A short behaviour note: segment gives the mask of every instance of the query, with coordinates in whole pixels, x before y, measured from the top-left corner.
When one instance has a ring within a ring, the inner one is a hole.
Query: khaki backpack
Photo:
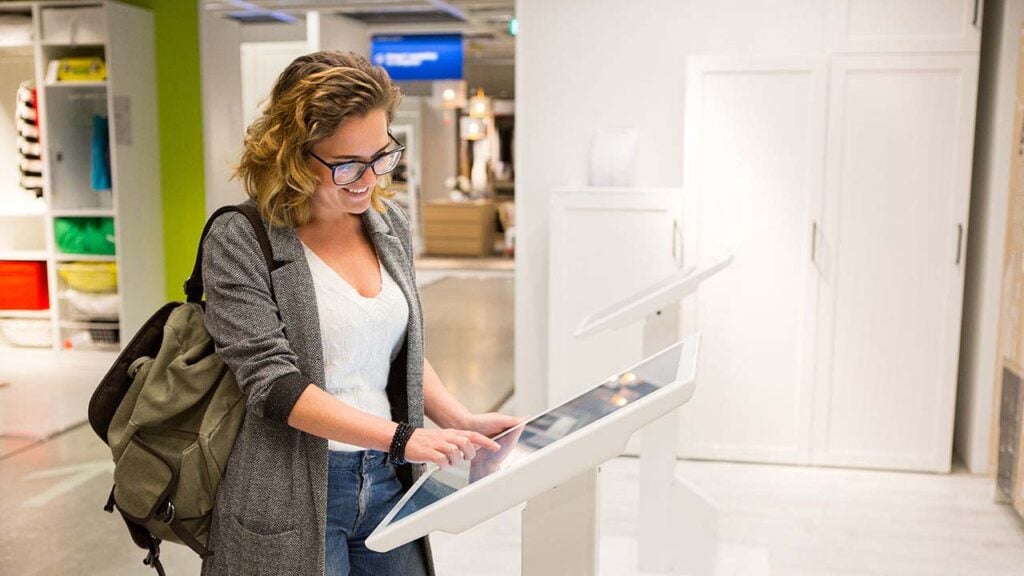
[[[164,540],[186,545],[204,557],[212,553],[208,548],[208,536],[215,496],[245,414],[246,401],[231,371],[216,354],[214,342],[204,326],[203,284],[201,275],[203,243],[214,220],[224,212],[243,213],[252,225],[270,270],[275,269],[270,243],[255,206],[245,204],[221,208],[210,217],[204,228],[192,275],[185,284],[186,303],[172,302],[163,306],[142,327],[118,357],[93,394],[89,407],[89,423],[100,438],[109,445],[115,463],[114,484],[104,510],[119,510],[136,544],[149,552],[144,563],[165,575],[159,559],[160,543]]]

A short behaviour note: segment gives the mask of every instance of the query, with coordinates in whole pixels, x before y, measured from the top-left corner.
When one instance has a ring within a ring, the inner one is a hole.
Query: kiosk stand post
[[[680,424],[680,411],[676,410],[643,428],[641,435],[639,473],[640,495],[638,521],[638,567],[643,572],[692,576],[713,576],[716,571],[718,551],[718,506],[688,482],[679,478],[675,472]],[[647,316],[645,320],[643,350],[645,356],[662,348],[665,343],[679,340],[679,303],[674,303]]]
[[[599,502],[599,469],[594,468],[528,501],[522,513],[522,574],[533,576],[598,576]]]
[[[715,575],[718,553],[718,506],[692,485],[675,474],[676,448],[679,426],[679,412],[675,411],[645,427],[642,432],[639,476],[640,492],[638,527],[638,565],[641,572],[709,576]]]
[[[718,506],[688,482],[679,479],[675,473],[679,432],[679,414],[677,410],[649,424],[641,433],[640,468],[640,496],[638,520],[638,569],[648,573],[681,574],[687,576],[713,576],[716,572],[719,547],[718,538]],[[604,329],[621,327],[640,320],[644,321],[643,352],[645,358],[680,338],[680,300],[695,292],[702,282],[721,271],[731,263],[732,257],[728,257],[698,269],[686,269],[663,281],[587,318],[574,335],[579,339]]]

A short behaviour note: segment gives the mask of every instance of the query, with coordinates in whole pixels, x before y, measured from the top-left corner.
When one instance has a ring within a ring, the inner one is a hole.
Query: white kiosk
[[[679,429],[679,413],[674,411],[644,428],[641,437],[640,466],[640,497],[638,521],[638,568],[645,573],[665,573],[692,576],[711,576],[716,573],[719,550],[717,505],[693,485],[675,476]],[[732,255],[700,268],[689,267],[585,319],[574,334],[575,338],[584,338],[605,329],[622,328],[640,320],[645,322],[643,355],[647,356],[668,342],[678,341],[680,326],[677,303],[697,289],[702,282],[726,268],[732,262]]]
[[[633,432],[663,420],[693,396],[700,338],[696,333],[658,352],[564,404],[532,418],[495,437],[501,448],[497,453],[481,450],[471,462],[444,471],[432,466],[405,495],[365,542],[372,551],[387,551],[436,531],[458,534],[506,510],[523,506],[522,573],[531,576],[596,576],[598,572],[598,465],[624,452]],[[729,259],[708,268],[684,270],[630,300],[622,313],[601,313],[581,329],[580,335],[615,325],[643,311],[642,317],[673,303],[696,289],[700,282],[725,267]],[[667,499],[687,495],[672,490],[675,438],[671,437],[671,464],[666,474],[648,475],[668,487],[661,505],[668,518],[663,527],[672,522]],[[648,462],[664,465],[664,442],[656,459],[644,456]],[[646,526],[653,526],[661,515],[650,515]],[[662,435],[670,425],[656,424]]]
[[[525,503],[523,515],[523,575],[593,576],[597,575],[598,465],[622,453],[633,433],[681,406],[693,394],[700,336],[694,335],[626,370],[564,404],[532,418],[494,438],[502,447],[497,453],[481,450],[471,462],[444,471],[432,466],[406,494],[365,542],[369,549],[384,552],[436,531],[458,534],[502,512]]]

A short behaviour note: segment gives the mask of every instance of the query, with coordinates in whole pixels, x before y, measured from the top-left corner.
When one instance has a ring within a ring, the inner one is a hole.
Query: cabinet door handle
[[[673,219],[672,242],[672,256],[677,265],[681,267],[681,259],[679,254],[681,251],[682,245],[682,241],[679,224],[677,220]]]
[[[963,224],[958,223],[957,227],[958,227],[957,247],[956,252],[956,258],[955,262],[958,267],[961,262],[962,251],[963,237]]]
[[[811,262],[815,263],[816,258],[817,236],[817,222],[812,220],[811,248],[810,255]]]
[[[979,28],[979,20],[980,0],[974,0],[973,16],[972,20],[972,24],[975,28]]]

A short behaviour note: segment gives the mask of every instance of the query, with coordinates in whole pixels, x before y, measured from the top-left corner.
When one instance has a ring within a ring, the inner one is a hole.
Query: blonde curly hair
[[[321,51],[296,58],[280,75],[259,118],[248,127],[244,142],[244,150],[234,176],[242,181],[247,194],[255,201],[264,217],[275,227],[298,227],[308,223],[312,215],[311,200],[320,180],[309,164],[308,154],[314,144],[332,135],[346,118],[364,116],[375,110],[385,110],[389,124],[402,96],[384,69],[373,65],[365,58],[351,52]],[[371,193],[371,206],[382,213],[386,210],[382,200],[394,195],[386,190],[391,179],[383,177]]]

